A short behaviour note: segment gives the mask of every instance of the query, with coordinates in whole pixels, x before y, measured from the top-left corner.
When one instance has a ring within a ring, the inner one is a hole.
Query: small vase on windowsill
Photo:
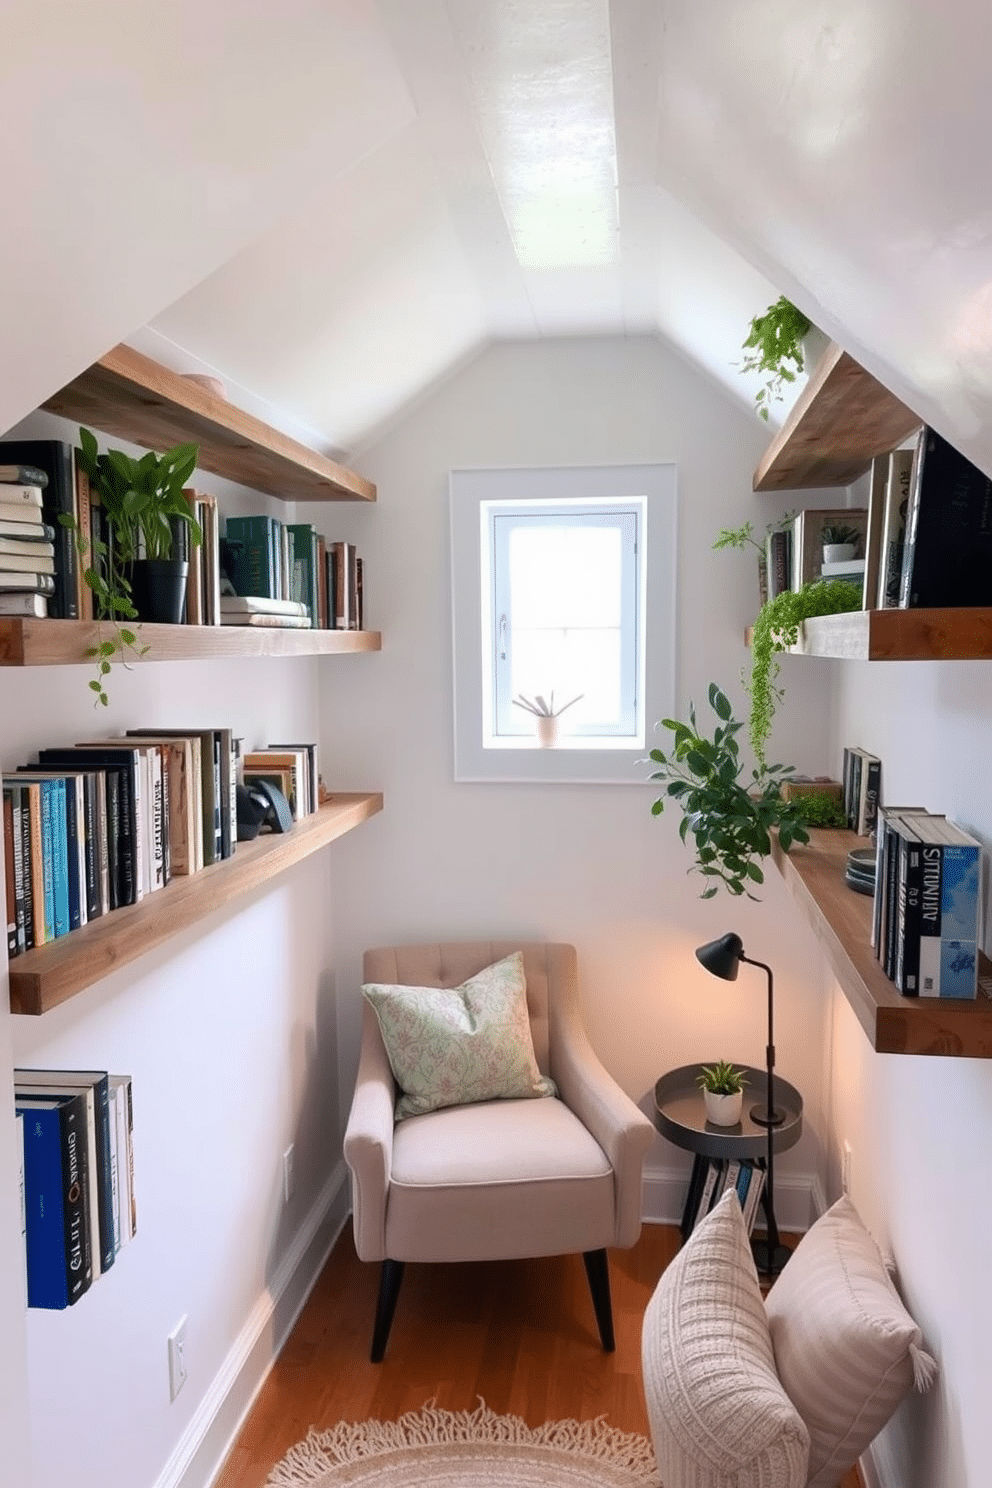
[[[554,715],[536,717],[536,732],[539,745],[543,748],[552,748],[556,746],[558,741],[558,717]]]

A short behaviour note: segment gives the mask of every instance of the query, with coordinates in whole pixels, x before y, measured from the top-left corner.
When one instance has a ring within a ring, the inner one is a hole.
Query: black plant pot
[[[134,561],[131,570],[131,584],[132,600],[140,620],[152,623],[182,624],[185,602],[189,561],[170,559],[140,559]]]

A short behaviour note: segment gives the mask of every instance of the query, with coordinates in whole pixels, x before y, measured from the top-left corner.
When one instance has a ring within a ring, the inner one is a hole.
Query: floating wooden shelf
[[[880,967],[870,944],[872,899],[848,889],[844,877],[847,854],[853,845],[866,846],[865,841],[844,830],[811,830],[809,847],[794,846],[786,855],[775,842],[774,861],[824,947],[832,969],[874,1049],[881,1053],[992,1058],[992,999],[982,994],[975,1000],[902,997]],[[980,956],[980,975],[984,981],[992,974],[992,963]]]
[[[837,345],[831,343],[753,475],[753,490],[760,492],[849,485],[868,470],[873,458],[900,445],[923,422]]]
[[[282,433],[209,391],[124,345],[119,345],[47,400],[42,406],[58,415],[144,447],[162,451],[180,443],[197,442],[199,467],[285,501],[376,500],[376,488],[371,482]]]
[[[287,657],[374,651],[381,650],[381,633],[373,631],[299,630],[246,626],[199,626],[146,624],[136,627],[139,646],[148,646],[147,655],[128,657],[128,666],[133,663],[239,657]],[[37,619],[0,618],[0,667],[94,663],[86,651],[103,639],[113,638],[110,625],[98,626],[95,622]]]
[[[798,644],[790,649],[791,654],[852,660],[883,661],[942,660],[992,660],[992,608],[971,608],[856,611],[812,618],[803,623]],[[750,647],[753,631],[747,628],[744,642]]]
[[[250,842],[239,843],[232,857],[191,876],[174,878],[170,884],[136,904],[120,908],[63,937],[14,958],[9,964],[10,1006],[13,1013],[41,1015],[152,948],[181,933],[222,906],[245,895],[382,810],[382,794],[339,793],[285,834],[266,834]]]

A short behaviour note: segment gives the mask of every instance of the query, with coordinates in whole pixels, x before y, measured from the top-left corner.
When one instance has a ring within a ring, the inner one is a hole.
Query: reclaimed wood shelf
[[[222,906],[244,896],[382,810],[383,800],[381,793],[335,793],[314,813],[285,833],[261,835],[253,841],[239,843],[233,856],[190,876],[176,877],[165,887],[137,903],[113,911],[60,938],[14,958],[9,964],[10,1011],[30,1015],[43,1014],[151,949],[181,933]]]
[[[992,997],[980,994],[976,1000],[903,997],[882,970],[870,944],[872,899],[847,888],[844,877],[847,855],[852,846],[867,846],[866,841],[845,830],[810,830],[810,846],[793,846],[786,855],[775,840],[773,859],[823,946],[835,976],[876,1052],[895,1054],[992,1058]],[[992,963],[980,954],[980,981],[988,984]]]
[[[53,413],[140,446],[161,451],[181,443],[194,442],[199,446],[198,467],[285,501],[376,500],[376,488],[371,482],[259,420],[200,385],[187,379],[125,345],[118,345],[41,405]]]
[[[810,618],[802,626],[799,640],[789,654],[862,661],[969,660],[992,660],[992,607],[856,611]],[[752,629],[745,630],[745,644],[751,646]]]
[[[874,457],[897,447],[923,422],[837,345],[831,343],[754,473],[753,491],[763,492],[849,485],[867,471]]]
[[[148,646],[147,654],[127,657],[127,665],[155,662],[242,657],[287,657],[377,651],[381,649],[381,633],[376,631],[287,629],[250,626],[202,626],[143,624],[133,626],[140,646]],[[87,650],[114,635],[108,623],[51,619],[23,619],[0,617],[0,666],[31,666],[94,663]]]

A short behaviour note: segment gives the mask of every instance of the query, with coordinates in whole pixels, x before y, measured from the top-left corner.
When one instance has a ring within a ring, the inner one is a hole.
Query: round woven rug
[[[651,1444],[645,1437],[611,1428],[600,1418],[592,1421],[558,1420],[532,1429],[519,1416],[494,1414],[481,1400],[474,1411],[450,1412],[436,1408],[432,1403],[393,1422],[374,1420],[340,1424],[324,1432],[312,1431],[272,1470],[265,1488],[418,1488],[661,1488]]]

